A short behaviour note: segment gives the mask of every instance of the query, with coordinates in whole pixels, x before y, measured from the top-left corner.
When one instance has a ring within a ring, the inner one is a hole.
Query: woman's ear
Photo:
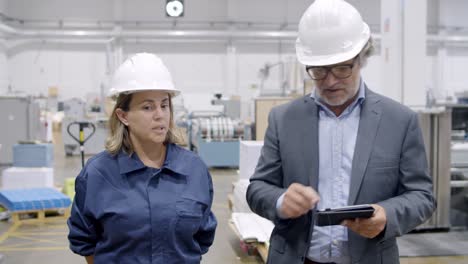
[[[128,126],[128,121],[127,116],[128,118],[128,113],[120,108],[117,108],[115,111],[115,113],[119,120],[126,126]]]

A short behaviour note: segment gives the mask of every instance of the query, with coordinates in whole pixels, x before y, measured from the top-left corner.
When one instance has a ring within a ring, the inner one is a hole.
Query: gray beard
[[[332,102],[320,94],[321,100],[325,103],[330,106],[335,107],[343,105],[350,100],[355,97],[357,93],[359,90],[360,80],[356,85],[353,93],[350,97],[341,99],[337,101],[338,100],[334,100],[334,102]]]

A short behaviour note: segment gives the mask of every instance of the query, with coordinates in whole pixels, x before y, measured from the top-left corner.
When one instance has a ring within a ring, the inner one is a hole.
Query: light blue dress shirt
[[[310,94],[319,108],[319,171],[318,192],[321,198],[317,206],[319,210],[327,208],[341,207],[348,205],[348,200],[353,157],[359,124],[360,119],[361,105],[365,97],[365,90],[361,79],[357,99],[350,105],[349,105],[341,115],[337,117],[321,100],[317,93]],[[348,237],[347,228],[343,226],[337,225],[335,226],[315,226],[307,256],[311,260],[318,262],[334,262],[340,264],[347,264],[351,262],[348,250]],[[278,210],[283,200],[284,194],[276,201]]]

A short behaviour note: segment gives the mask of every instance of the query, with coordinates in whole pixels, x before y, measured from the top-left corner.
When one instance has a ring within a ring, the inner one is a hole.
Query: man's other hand
[[[375,204],[372,204],[375,210],[373,216],[369,218],[358,218],[350,220],[343,220],[342,224],[361,236],[368,238],[373,238],[380,234],[385,228],[387,222],[385,209],[379,205]]]
[[[310,210],[314,208],[320,199],[319,195],[313,188],[309,186],[305,186],[298,183],[292,183],[288,188],[284,195],[284,197],[280,209],[280,214],[282,218],[296,218],[301,216],[305,214]]]

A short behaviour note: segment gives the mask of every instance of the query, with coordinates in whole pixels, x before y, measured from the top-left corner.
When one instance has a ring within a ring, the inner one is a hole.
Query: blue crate
[[[31,189],[27,189],[5,190],[0,191],[0,203],[10,211],[13,212],[18,211],[41,210],[49,209],[54,208],[66,208],[71,205],[71,201],[69,197],[62,193],[54,189],[50,188],[35,188]]]
[[[53,167],[53,144],[15,144],[13,147],[13,167]]]

